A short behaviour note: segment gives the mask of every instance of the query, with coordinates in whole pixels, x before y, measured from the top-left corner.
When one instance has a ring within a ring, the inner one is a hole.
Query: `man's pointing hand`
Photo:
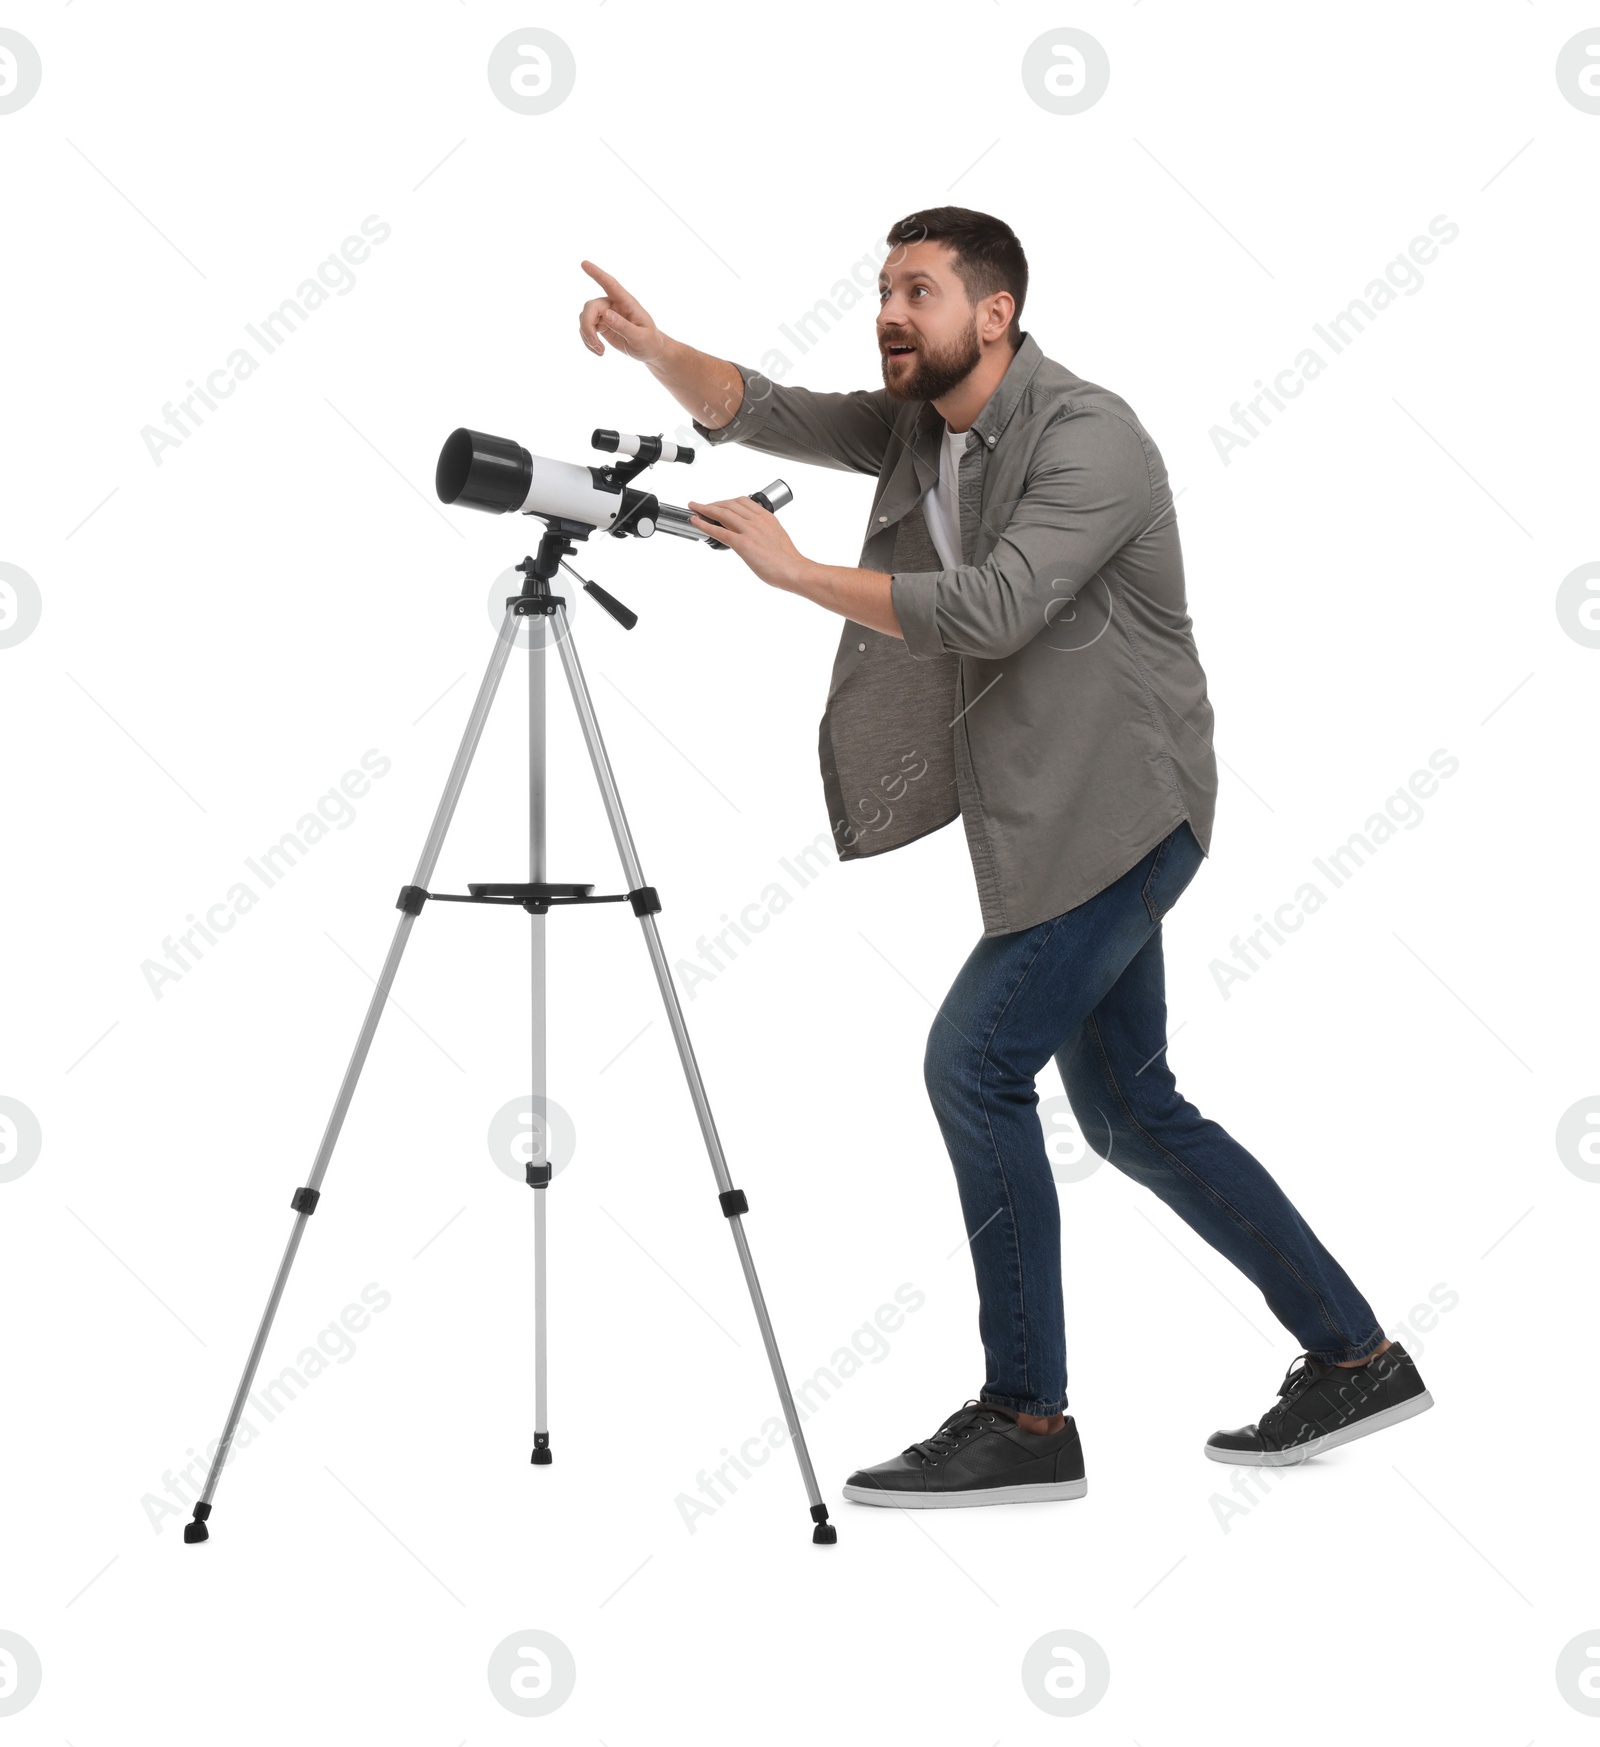
[[[649,363],[660,358],[668,343],[646,310],[614,277],[592,262],[583,260],[581,267],[605,292],[604,296],[590,299],[583,305],[579,319],[580,337],[587,348],[597,355],[603,355],[606,343],[641,362]]]

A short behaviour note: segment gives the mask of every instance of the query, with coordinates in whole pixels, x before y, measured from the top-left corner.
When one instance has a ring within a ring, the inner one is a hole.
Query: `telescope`
[[[689,511],[632,486],[632,479],[657,462],[692,464],[696,451],[658,435],[644,436],[597,428],[590,438],[595,449],[622,457],[615,463],[598,467],[536,457],[515,441],[460,427],[445,440],[436,468],[436,492],[442,504],[466,506],[495,514],[520,513],[563,522],[572,530],[603,531],[615,536],[648,538],[659,531],[725,551],[726,546],[692,525]],[[792,490],[779,478],[751,495],[754,502],[775,513],[793,500]]]

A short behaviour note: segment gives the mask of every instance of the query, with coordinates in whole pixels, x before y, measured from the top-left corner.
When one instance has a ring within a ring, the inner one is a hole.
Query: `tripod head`
[[[567,558],[576,552],[575,541],[585,540],[591,530],[587,525],[549,516],[536,556],[527,556],[514,568],[525,577],[522,594],[507,601],[517,616],[553,617],[557,607],[565,604],[563,597],[553,595],[549,587]],[[638,615],[596,583],[579,577],[585,590],[625,629],[631,630],[638,621]]]

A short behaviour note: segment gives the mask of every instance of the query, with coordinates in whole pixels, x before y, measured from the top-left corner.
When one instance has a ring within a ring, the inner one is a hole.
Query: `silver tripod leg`
[[[526,1177],[534,1192],[534,1442],[530,1461],[535,1465],[551,1464],[547,1390],[547,1192],[553,1173],[547,1098],[547,975],[545,914],[531,913],[531,1065],[533,1146]],[[548,618],[532,614],[525,619],[529,629],[529,703],[530,883],[543,884],[547,879],[546,807],[546,648]]]
[[[220,1476],[234,1438],[307,1222],[314,1210],[324,1178],[418,912],[408,908],[400,918],[306,1185],[291,1200],[296,1218],[203,1489],[183,1538],[190,1544],[208,1539],[206,1524]],[[414,875],[412,887],[426,889],[433,873],[516,636],[518,620],[508,608]]]
[[[639,919],[722,1202],[733,1237],[811,1507],[815,1542],[832,1545],[838,1537],[823,1503],[742,1222],[746,1199],[733,1185],[653,912],[644,912]],[[555,612],[557,641],[570,691],[630,892],[637,892],[646,885],[573,640],[565,605],[557,605]]]

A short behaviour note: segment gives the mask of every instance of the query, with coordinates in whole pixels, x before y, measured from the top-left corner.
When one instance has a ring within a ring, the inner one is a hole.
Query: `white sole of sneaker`
[[[1223,1449],[1206,1444],[1205,1453],[1210,1460],[1232,1465],[1283,1467],[1297,1465],[1320,1453],[1412,1418],[1435,1405],[1431,1393],[1425,1390],[1420,1395],[1358,1422],[1284,1451],[1256,1452]]]
[[[862,1504],[907,1509],[938,1509],[1068,1500],[1086,1496],[1087,1479],[1050,1483],[1038,1483],[940,1493],[901,1492],[846,1484],[842,1489],[845,1499]]]

